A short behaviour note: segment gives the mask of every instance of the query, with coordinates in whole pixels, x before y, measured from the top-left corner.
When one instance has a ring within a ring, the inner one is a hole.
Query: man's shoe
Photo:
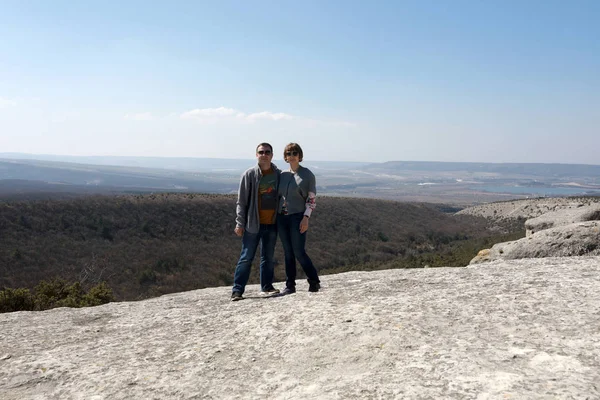
[[[296,293],[296,289],[295,288],[291,288],[287,287],[283,290],[282,295],[287,295]]]
[[[237,301],[242,300],[244,299],[241,293],[236,291],[232,293],[230,301]]]
[[[280,290],[275,288],[272,285],[271,287],[265,290],[261,291],[261,295],[266,296],[272,296],[280,293]]]
[[[317,283],[311,282],[309,284],[309,292],[318,292],[320,288],[320,283],[316,282]]]

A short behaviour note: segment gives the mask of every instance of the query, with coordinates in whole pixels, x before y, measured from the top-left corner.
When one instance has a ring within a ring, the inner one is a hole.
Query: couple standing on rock
[[[263,142],[256,147],[257,165],[249,169],[242,175],[237,200],[235,233],[242,238],[242,250],[235,270],[231,301],[241,300],[250,275],[251,267],[257,249],[260,243],[260,274],[261,294],[266,295],[277,295],[281,291],[273,287],[274,273],[274,251],[278,233],[283,246],[285,257],[286,287],[281,294],[291,294],[296,292],[296,259],[299,261],[308,279],[310,293],[320,290],[320,282],[317,271],[305,250],[306,236],[311,214],[315,207],[316,181],[314,174],[299,164],[303,159],[303,151],[297,143],[288,143],[283,152],[284,159],[289,165],[289,170],[281,171],[271,162],[273,155],[272,145]]]

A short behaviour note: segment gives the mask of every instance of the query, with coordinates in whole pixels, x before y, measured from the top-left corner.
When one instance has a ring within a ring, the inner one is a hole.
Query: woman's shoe
[[[295,290],[297,289],[293,288],[286,287],[281,294],[284,295],[294,294],[297,291]]]
[[[309,292],[318,292],[320,288],[320,283],[316,282],[310,282],[309,285]]]

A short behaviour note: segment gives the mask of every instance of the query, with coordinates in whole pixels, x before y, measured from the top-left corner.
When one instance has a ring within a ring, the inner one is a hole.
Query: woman
[[[306,234],[309,227],[309,220],[315,207],[316,187],[315,175],[308,169],[301,166],[300,163],[303,159],[303,153],[301,147],[296,143],[289,143],[284,150],[284,159],[289,165],[289,170],[281,172],[279,187],[278,191],[280,199],[278,210],[279,214],[277,219],[278,231],[284,250],[285,256],[286,286],[282,294],[295,293],[296,265],[296,258],[302,267],[308,279],[310,292],[318,292],[320,288],[320,283],[317,271],[305,250]]]

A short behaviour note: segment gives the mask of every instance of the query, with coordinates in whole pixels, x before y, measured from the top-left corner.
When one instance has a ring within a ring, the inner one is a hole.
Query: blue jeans
[[[275,224],[265,225],[261,224],[258,233],[252,233],[245,231],[242,238],[242,248],[239,260],[236,267],[234,275],[234,283],[232,292],[239,292],[243,294],[250,275],[252,263],[259,245],[261,245],[260,258],[260,276],[261,290],[268,290],[272,285],[274,277],[274,252],[277,236],[277,227]]]
[[[288,215],[279,214],[277,218],[278,232],[283,246],[285,259],[286,283],[286,287],[291,288],[295,288],[296,272],[296,259],[297,259],[305,273],[309,283],[319,283],[318,273],[311,260],[305,250],[305,246],[307,233],[300,234],[300,224],[304,215],[302,212]]]

